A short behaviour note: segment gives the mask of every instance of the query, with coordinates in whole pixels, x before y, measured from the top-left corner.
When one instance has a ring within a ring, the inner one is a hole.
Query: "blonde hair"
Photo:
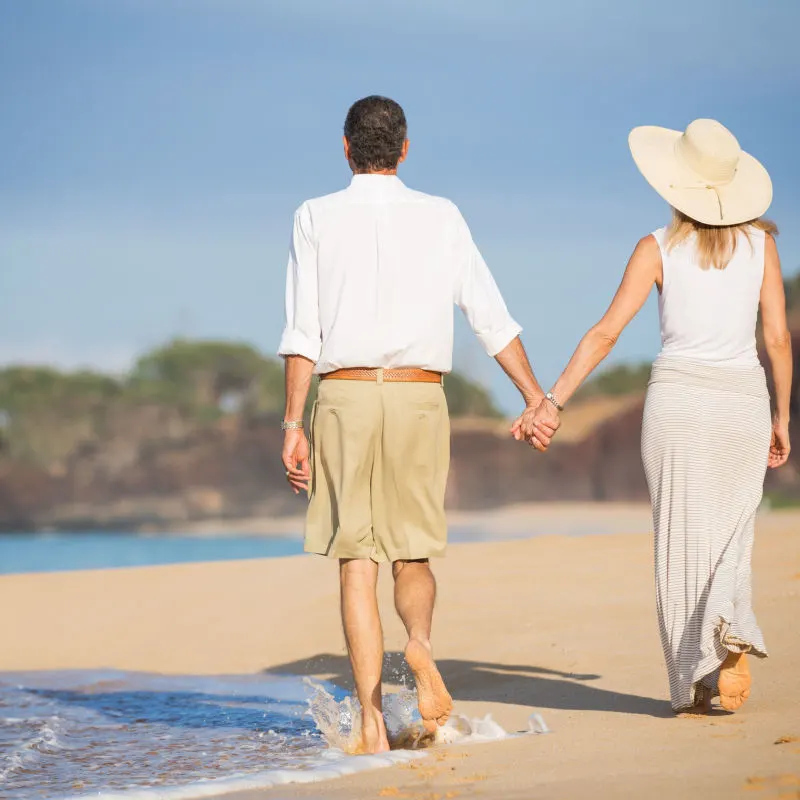
[[[712,268],[724,270],[736,252],[740,231],[750,241],[750,233],[753,228],[764,231],[773,236],[778,236],[778,229],[775,223],[765,218],[760,218],[736,225],[728,226],[711,226],[696,221],[673,207],[673,219],[667,230],[666,248],[668,252],[684,242],[693,234],[695,235],[695,245],[700,265],[704,269]]]

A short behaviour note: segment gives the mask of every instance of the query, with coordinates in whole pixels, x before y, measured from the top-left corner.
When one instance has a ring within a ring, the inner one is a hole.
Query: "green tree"
[[[280,396],[283,390],[282,366],[275,359],[267,359],[251,346],[243,343],[218,341],[193,341],[177,339],[167,345],[144,355],[136,363],[127,382],[127,388],[131,396],[137,399],[176,404],[185,412],[201,417],[214,419],[227,412],[277,412],[282,402]]]
[[[105,410],[120,397],[123,390],[118,380],[108,376],[87,371],[64,373],[51,368],[37,367],[10,367],[0,371],[0,421],[2,428],[3,455],[36,463],[48,464],[59,461],[69,454],[77,442],[93,437]]]

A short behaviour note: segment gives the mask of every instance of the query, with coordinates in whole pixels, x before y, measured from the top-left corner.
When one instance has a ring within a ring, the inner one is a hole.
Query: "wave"
[[[23,720],[19,720],[34,728],[33,735],[13,749],[5,756],[4,763],[0,768],[0,784],[7,783],[14,774],[34,767],[44,754],[54,753],[63,746],[58,737],[63,733],[64,725],[63,721],[54,716],[50,718],[34,722]]]
[[[512,736],[489,716],[473,719],[455,715],[433,735],[425,732],[417,710],[416,692],[405,688],[384,696],[384,710],[392,751],[381,755],[357,755],[361,736],[361,710],[356,700],[334,685],[290,675],[212,676],[169,676],[103,671],[4,674],[0,683],[0,753],[0,794],[12,800],[187,800],[292,783],[316,782],[424,758],[426,748],[436,744],[463,744],[498,741]],[[547,732],[543,720],[534,716],[529,724],[529,733]]]

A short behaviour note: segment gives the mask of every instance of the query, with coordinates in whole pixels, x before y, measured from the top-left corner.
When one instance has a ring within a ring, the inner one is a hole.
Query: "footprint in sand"
[[[422,643],[412,640],[406,648],[405,653],[406,660],[414,676],[417,690],[419,710],[426,730],[435,731],[437,726],[444,725],[450,715],[453,706],[452,699],[447,690],[430,652]]]

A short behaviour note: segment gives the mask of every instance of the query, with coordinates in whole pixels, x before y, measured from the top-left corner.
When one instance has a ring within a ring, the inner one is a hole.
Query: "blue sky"
[[[405,105],[412,149],[400,176],[414,188],[449,196],[460,206],[515,315],[542,382],[553,381],[586,328],[604,312],[636,240],[667,221],[667,208],[638,174],[627,152],[627,133],[638,123],[682,128],[696,116],[718,117],[768,167],[775,183],[772,217],[784,228],[779,243],[786,273],[800,269],[800,47],[800,4],[793,0],[614,1],[462,0],[83,0],[7,0],[0,4],[0,361],[125,369],[137,354],[176,335],[245,339],[272,353],[280,336],[286,252],[293,210],[304,198],[339,189],[350,179],[339,141],[347,105],[364,94],[386,93]],[[459,323],[456,364],[491,385],[506,409],[517,405],[513,391]],[[653,298],[617,344],[613,361],[653,358],[660,344]]]

